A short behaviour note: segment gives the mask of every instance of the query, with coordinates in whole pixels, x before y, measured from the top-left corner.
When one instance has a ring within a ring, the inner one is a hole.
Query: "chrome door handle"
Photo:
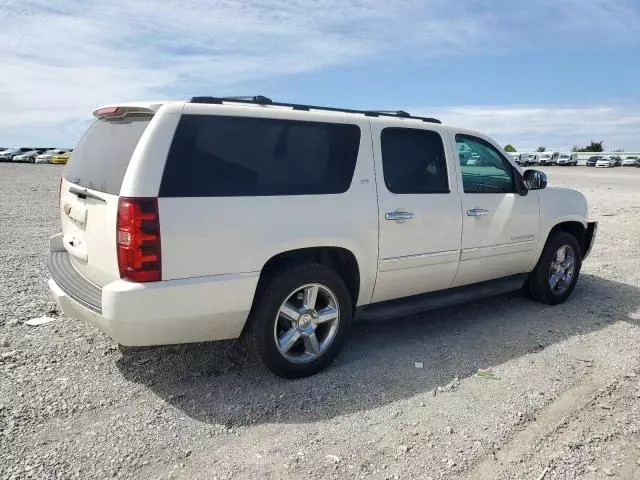
[[[398,211],[394,212],[390,212],[385,214],[385,219],[388,220],[394,221],[407,220],[411,219],[415,217],[414,213],[410,212]]]
[[[474,208],[476,209],[467,210],[467,215],[470,216],[485,216],[489,215],[489,210],[480,208]]]

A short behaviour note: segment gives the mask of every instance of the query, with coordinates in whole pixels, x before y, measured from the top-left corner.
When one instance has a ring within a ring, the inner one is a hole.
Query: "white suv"
[[[60,205],[62,232],[50,239],[49,286],[66,315],[90,321],[123,345],[138,346],[242,338],[274,373],[287,377],[309,376],[326,366],[337,354],[346,339],[352,317],[394,317],[525,287],[532,297],[545,304],[559,304],[568,298],[576,284],[580,268],[592,245],[597,224],[587,221],[587,204],[582,194],[566,189],[546,188],[546,175],[535,170],[521,171],[494,141],[477,132],[443,125],[437,120],[410,116],[405,112],[371,112],[277,103],[265,97],[241,98],[196,97],[187,102],[118,104],[95,110],[96,120],[79,142],[61,180]],[[461,161],[460,152],[466,152],[473,162]]]

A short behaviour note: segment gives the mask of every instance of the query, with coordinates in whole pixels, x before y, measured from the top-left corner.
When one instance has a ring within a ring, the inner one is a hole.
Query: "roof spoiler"
[[[127,115],[132,114],[145,114],[152,115],[156,112],[152,109],[147,107],[141,106],[137,106],[134,105],[130,106],[112,106],[102,107],[94,111],[93,114],[96,118],[121,118]]]

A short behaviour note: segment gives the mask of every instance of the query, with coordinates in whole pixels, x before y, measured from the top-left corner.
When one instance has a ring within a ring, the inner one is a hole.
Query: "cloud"
[[[60,142],[67,143],[80,134],[67,130],[83,124],[94,107],[109,102],[168,97],[184,98],[195,92],[237,93],[233,88],[242,83],[348,66],[362,66],[392,58],[415,62],[433,61],[439,57],[466,54],[484,55],[511,49],[514,45],[535,44],[555,31],[570,32],[582,42],[586,31],[593,41],[616,39],[620,30],[619,42],[639,42],[640,13],[633,0],[537,0],[516,6],[509,0],[465,0],[453,3],[447,0],[405,0],[401,2],[322,0],[218,0],[206,2],[199,0],[141,0],[85,1],[6,0],[0,5],[2,74],[0,78],[0,104],[5,112],[0,117],[0,142]]]
[[[623,148],[629,151],[640,151],[640,105],[600,105],[584,107],[574,106],[546,106],[468,106],[425,108],[416,107],[408,110],[415,114],[434,116],[447,123],[481,131],[487,134],[503,145],[510,143],[521,151],[530,151],[542,145],[559,150],[569,150],[573,145],[583,146],[592,141],[604,141],[605,148],[612,149]]]
[[[386,7],[381,1],[293,0],[288,2],[233,0],[206,2],[193,0],[154,2],[149,0],[100,2],[57,1],[53,9],[47,1],[10,0],[0,8],[0,17],[4,19],[0,55],[3,61],[0,83],[0,103],[11,115],[0,116],[0,134],[19,139],[32,135],[27,129],[48,132],[45,126],[84,118],[98,105],[111,102],[175,96],[186,97],[196,91],[227,92],[239,82],[293,74],[366,61],[411,44],[415,47],[430,45],[429,56],[458,51],[483,36],[478,19],[457,19],[444,0],[431,1],[427,9],[417,0]]]

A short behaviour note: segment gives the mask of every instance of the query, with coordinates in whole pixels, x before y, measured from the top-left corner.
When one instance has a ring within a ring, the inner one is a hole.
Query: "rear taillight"
[[[161,249],[159,211],[157,198],[129,198],[123,197],[119,199],[117,221],[117,254],[120,278],[136,282],[152,282],[161,280]]]

